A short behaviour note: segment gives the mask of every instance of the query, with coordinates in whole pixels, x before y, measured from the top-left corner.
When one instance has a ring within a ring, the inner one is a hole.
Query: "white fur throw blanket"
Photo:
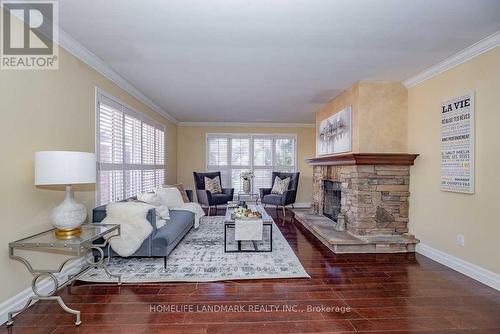
[[[205,216],[205,213],[200,204],[192,202],[188,202],[190,203],[184,203],[171,208],[169,209],[176,210],[180,210],[187,211],[191,212],[195,214],[195,219],[194,226],[196,230],[199,226],[199,224],[201,217]]]
[[[110,239],[109,241],[112,248],[117,254],[123,257],[127,257],[135,253],[152,232],[153,228],[146,218],[149,210],[155,208],[148,204],[136,202],[118,202],[108,204],[106,208],[107,216],[102,222],[108,224],[119,224],[121,235]],[[104,237],[108,239],[109,235]]]

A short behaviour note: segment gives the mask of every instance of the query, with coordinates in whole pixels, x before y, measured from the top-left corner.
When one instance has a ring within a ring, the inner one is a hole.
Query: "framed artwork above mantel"
[[[317,156],[329,155],[334,154],[352,152],[352,116],[351,105],[345,108],[318,123],[317,128],[317,141],[316,149]]]

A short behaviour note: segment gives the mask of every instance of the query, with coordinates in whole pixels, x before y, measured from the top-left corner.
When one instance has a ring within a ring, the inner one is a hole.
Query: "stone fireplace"
[[[313,199],[311,213],[299,215],[298,220],[309,224],[312,220],[319,224],[314,228],[337,251],[341,248],[347,252],[386,252],[413,251],[418,240],[408,234],[409,184],[410,167],[418,155],[406,154],[359,154],[355,153],[308,159],[308,163],[313,166]]]
[[[320,109],[316,114],[317,137],[316,142],[317,149],[323,140],[319,135],[321,124],[347,108],[351,111],[347,141],[332,146],[328,156],[319,156],[306,160],[313,168],[313,188],[312,209],[308,211],[296,212],[295,218],[335,252],[345,253],[358,252],[378,253],[393,252],[413,252],[418,240],[408,233],[410,195],[409,191],[410,169],[418,155],[414,154],[388,152],[406,152],[408,148],[407,135],[408,91],[400,82],[371,82],[361,81],[342,92]],[[333,153],[347,149],[352,153]],[[388,153],[359,153],[361,152],[386,152]],[[340,197],[340,210],[337,206]]]

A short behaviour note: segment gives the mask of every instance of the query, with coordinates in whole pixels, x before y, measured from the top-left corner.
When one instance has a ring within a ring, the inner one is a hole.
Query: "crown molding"
[[[273,128],[271,127],[280,128],[314,128],[316,124],[310,123],[277,123],[243,122],[239,123],[233,122],[191,122],[178,122],[178,126],[197,126],[202,127],[200,126],[213,127],[243,127],[252,128],[256,127]]]
[[[175,124],[178,124],[177,119],[171,115],[125,79],[115,71],[101,59],[68,34],[57,25],[55,25],[58,35],[58,45],[85,63],[112,82],[135,98],[143,103],[159,114],[166,118]],[[14,15],[24,22],[24,18],[14,13]]]
[[[91,67],[125,91],[152,109],[172,122],[178,124],[177,119],[171,115],[126,80],[97,56],[74,39],[60,28],[59,29],[59,45],[76,57]]]
[[[408,88],[412,87],[439,74],[444,72],[463,63],[488,51],[491,50],[500,45],[500,31],[498,31],[493,34],[485,38],[461,51],[439,63],[408,79],[402,82]]]

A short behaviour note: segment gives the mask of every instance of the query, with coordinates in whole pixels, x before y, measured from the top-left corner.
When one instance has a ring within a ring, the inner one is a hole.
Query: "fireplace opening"
[[[341,182],[331,181],[327,180],[323,180],[323,215],[331,219],[335,222],[337,222],[338,216],[341,211]]]

